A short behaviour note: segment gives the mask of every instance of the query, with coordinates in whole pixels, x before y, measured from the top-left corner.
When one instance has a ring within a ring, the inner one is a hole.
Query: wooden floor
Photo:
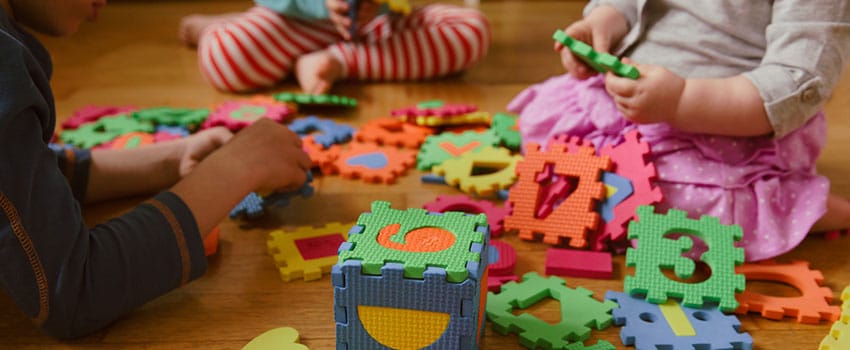
[[[229,220],[223,221],[220,254],[210,259],[208,274],[185,287],[152,301],[101,332],[70,342],[58,342],[35,329],[4,294],[0,299],[0,348],[31,349],[66,348],[111,349],[239,349],[256,336],[272,328],[287,326],[299,329],[304,343],[314,350],[334,348],[333,300],[329,276],[317,282],[282,283],[264,245],[268,231],[281,227],[354,221],[373,200],[388,200],[395,208],[418,207],[438,194],[456,191],[442,186],[420,184],[418,171],[412,171],[395,185],[370,185],[334,177],[320,177],[315,181],[316,195],[306,200],[296,199],[291,206],[274,211],[269,218],[248,226]],[[176,39],[177,24],[181,16],[194,12],[214,13],[244,9],[250,1],[112,1],[97,23],[88,25],[72,39],[45,39],[55,58],[54,87],[60,119],[86,104],[130,104],[140,106],[202,107],[238,97],[219,93],[205,84],[198,73],[194,51],[181,46]],[[358,98],[362,105],[355,111],[324,115],[355,125],[388,113],[390,109],[433,98],[477,104],[486,111],[501,112],[512,97],[528,85],[562,72],[556,55],[551,51],[550,33],[576,19],[584,2],[578,1],[483,1],[481,7],[491,19],[493,40],[489,56],[482,64],[460,77],[424,84],[341,84],[332,92]],[[830,119],[829,143],[819,164],[820,171],[832,180],[834,191],[850,198],[850,151],[850,78],[846,74],[827,108]],[[789,320],[778,322],[747,315],[741,318],[743,329],[753,335],[756,349],[814,349],[828,331],[829,325],[801,325]],[[781,260],[804,259],[823,272],[825,284],[837,292],[850,282],[850,237],[832,241],[813,236]],[[519,241],[513,234],[505,238],[519,251],[518,273],[543,270],[545,244]],[[622,277],[630,272],[618,256],[614,280],[567,279],[570,286],[581,285],[595,292],[598,299],[608,290],[623,290]],[[87,207],[86,221],[92,225],[127,209],[133,201],[122,201]],[[488,325],[483,349],[519,349],[516,336],[498,336]],[[747,286],[776,295],[788,295],[790,288],[779,285],[754,283]],[[592,339],[606,339],[621,347],[618,327],[593,333]],[[552,321],[555,302],[532,308],[532,312]],[[287,82],[277,90],[298,90],[294,82]]]

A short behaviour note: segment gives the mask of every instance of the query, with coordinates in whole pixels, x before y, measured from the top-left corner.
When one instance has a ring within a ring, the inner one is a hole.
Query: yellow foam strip
[[[673,300],[669,300],[664,304],[660,304],[659,308],[676,336],[696,336],[696,332],[679,304]]]

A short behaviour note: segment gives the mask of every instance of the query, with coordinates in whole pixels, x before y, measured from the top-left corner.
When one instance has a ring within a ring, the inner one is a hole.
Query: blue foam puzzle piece
[[[163,132],[175,135],[179,135],[181,137],[187,137],[190,133],[188,129],[182,126],[177,125],[177,126],[162,125],[158,125],[155,129],[156,132]]]
[[[235,207],[230,211],[230,217],[233,218],[243,216],[250,219],[262,216],[265,212],[263,199],[255,192],[251,192]]]
[[[428,173],[430,174],[423,174],[420,178],[421,182],[425,183],[440,184],[446,184],[445,177],[434,174]]]
[[[306,198],[312,196],[314,192],[312,185],[313,176],[311,172],[307,172],[307,181],[297,190],[289,192],[282,192],[274,193],[264,198],[253,192],[246,196],[230,213],[231,218],[243,217],[249,219],[254,219],[264,215],[268,206],[273,205],[279,207],[283,207],[289,205],[292,197],[299,196]]]
[[[350,140],[355,130],[354,128],[348,125],[337,123],[333,120],[321,118],[314,116],[307,117],[294,120],[288,127],[294,132],[301,136],[306,136],[313,132],[320,132],[312,134],[315,142],[326,148],[330,147],[331,145],[344,143]]]
[[[600,215],[605,222],[610,222],[614,217],[613,209],[624,200],[633,194],[634,190],[630,180],[611,172],[602,172],[602,182],[617,189],[617,191],[611,196],[606,198],[601,202],[600,209]]]
[[[486,288],[486,283],[483,279],[489,260],[489,254],[481,254],[486,248],[489,252],[489,227],[483,226],[477,229],[485,238],[484,243],[472,243],[469,251],[479,253],[481,257],[480,262],[467,262],[469,274],[467,279],[459,283],[448,282],[446,272],[443,268],[429,266],[423,274],[423,279],[404,278],[404,265],[400,263],[387,263],[381,269],[381,275],[365,275],[361,273],[361,264],[359,260],[349,260],[333,266],[331,280],[334,287],[334,313],[336,325],[337,349],[389,349],[369,336],[359,319],[357,312],[357,305],[363,305],[388,307],[446,313],[451,315],[449,323],[442,337],[424,349],[458,350],[478,349],[480,344],[477,330],[483,330],[486,317],[478,312],[482,303],[487,303],[481,297],[481,287]],[[349,235],[362,233],[363,227],[356,225],[349,231]],[[339,251],[351,249],[352,242],[345,242],[340,246]]]
[[[505,189],[497,191],[497,197],[502,200],[507,200],[509,195],[509,190],[506,190]]]
[[[640,298],[619,292],[607,291],[606,299],[616,301],[620,306],[612,311],[616,325],[624,325],[620,333],[620,338],[624,345],[633,345],[638,349],[699,349],[703,350],[734,349],[751,350],[753,343],[752,337],[747,333],[740,333],[740,321],[733,315],[725,315],[718,310],[716,306],[711,306],[700,309],[682,308],[696,334],[695,336],[676,336],[658,305],[649,303]]]

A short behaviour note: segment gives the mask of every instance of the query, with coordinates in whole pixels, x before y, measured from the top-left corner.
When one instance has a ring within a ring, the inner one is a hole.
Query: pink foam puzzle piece
[[[545,271],[547,275],[571,276],[572,277],[604,279],[611,279],[613,272],[612,255],[608,252],[584,251],[580,250],[551,248],[547,250],[545,266]]]

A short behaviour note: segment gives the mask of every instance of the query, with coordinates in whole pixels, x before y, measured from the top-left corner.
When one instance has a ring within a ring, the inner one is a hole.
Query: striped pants
[[[443,76],[464,70],[481,60],[486,54],[490,38],[489,23],[478,10],[454,6],[434,4],[415,9],[409,16],[382,15],[360,28],[359,41],[344,41],[330,21],[307,21],[281,15],[266,8],[257,6],[230,20],[210,26],[200,37],[198,49],[200,67],[207,80],[219,90],[237,92],[254,90],[273,86],[285,78],[301,55],[325,49],[343,64],[342,78],[362,80],[388,81],[415,80]]]

